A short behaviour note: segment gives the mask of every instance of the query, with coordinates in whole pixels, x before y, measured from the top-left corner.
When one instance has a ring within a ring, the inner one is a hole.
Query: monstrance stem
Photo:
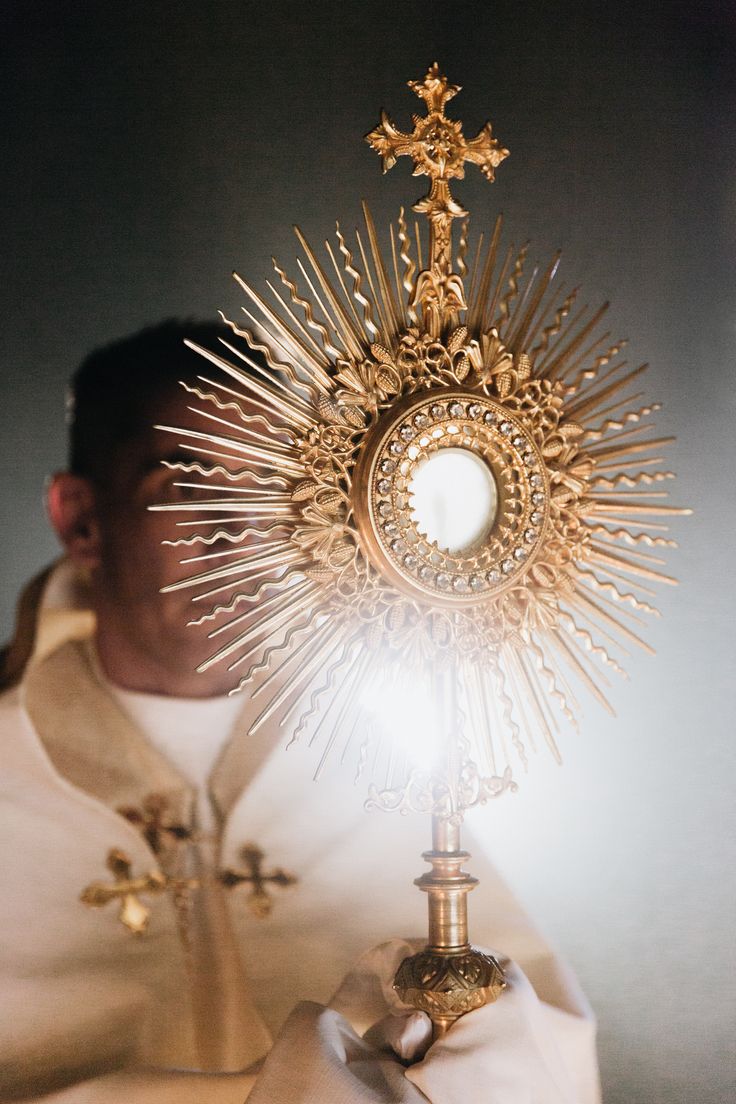
[[[461,866],[471,856],[460,847],[460,810],[454,809],[450,816],[432,813],[432,850],[423,853],[423,858],[432,867],[414,882],[428,897],[428,942],[424,950],[403,960],[397,972],[394,987],[404,1002],[429,1014],[433,1024],[433,1041],[442,1038],[452,1024],[463,1014],[497,999],[505,986],[503,971],[495,958],[470,946],[468,936],[467,895],[479,882]],[[451,787],[457,782],[457,735],[455,728],[457,714],[456,673],[453,669],[449,679],[450,730],[447,763],[448,781]]]

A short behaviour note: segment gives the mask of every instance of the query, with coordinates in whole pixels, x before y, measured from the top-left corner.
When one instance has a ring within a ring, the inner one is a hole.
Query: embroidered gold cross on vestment
[[[192,830],[184,825],[172,822],[166,815],[170,804],[167,798],[159,794],[153,793],[143,798],[140,809],[133,806],[119,807],[116,811],[139,830],[154,854],[159,855],[171,845],[192,838]]]
[[[267,917],[273,908],[273,900],[267,889],[268,884],[285,887],[298,883],[298,878],[279,868],[267,873],[263,872],[264,853],[256,844],[248,843],[240,850],[240,856],[246,868],[245,870],[226,869],[219,874],[220,880],[227,888],[234,888],[241,884],[247,884],[251,887],[247,899],[247,903],[252,912],[261,919]]]
[[[194,880],[167,878],[161,871],[154,870],[137,877],[131,877],[132,863],[126,853],[114,847],[108,854],[106,865],[115,878],[114,883],[92,882],[82,892],[79,899],[89,907],[100,908],[115,900],[120,901],[119,921],[134,934],[142,934],[147,928],[151,909],[140,900],[140,894],[160,894],[168,890],[178,894],[197,887],[198,883]]]

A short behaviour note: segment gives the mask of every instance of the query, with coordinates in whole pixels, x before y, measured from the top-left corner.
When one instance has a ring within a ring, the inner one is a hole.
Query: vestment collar
[[[190,783],[164,755],[156,749],[136,727],[110,693],[100,673],[91,640],[69,640],[30,667],[23,685],[24,705],[55,768],[69,782],[116,810],[122,807],[140,808],[145,799],[154,794],[165,799],[169,818],[192,827],[196,795]],[[247,734],[255,713],[251,702],[246,699],[230,740],[223,750],[210,777],[210,792],[219,822],[223,823],[243,789],[247,787],[271,751],[274,741],[272,729],[266,724],[253,736]]]

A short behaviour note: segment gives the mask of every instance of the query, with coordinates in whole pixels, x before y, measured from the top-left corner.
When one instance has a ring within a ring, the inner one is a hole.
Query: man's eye
[[[185,485],[182,485],[182,475],[173,475],[166,483],[164,488],[166,501],[171,503],[182,502],[188,502],[206,498],[207,494],[206,490]]]

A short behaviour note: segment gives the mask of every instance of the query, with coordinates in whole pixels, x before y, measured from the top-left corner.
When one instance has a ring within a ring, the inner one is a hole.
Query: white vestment
[[[298,744],[284,752],[285,733],[265,725],[252,737],[247,732],[262,703],[245,700],[231,738],[216,761],[208,786],[214,831],[207,832],[193,783],[138,730],[97,672],[89,640],[65,638],[88,636],[92,623],[76,611],[66,624],[58,608],[48,614],[54,641],[44,638],[21,686],[0,698],[0,880],[3,912],[0,939],[0,1099],[52,1099],[77,1104],[136,1100],[136,1104],[241,1101],[254,1080],[242,1071],[259,1066],[298,1001],[309,1001],[292,1015],[254,1089],[257,1101],[447,1101],[440,1064],[405,1069],[395,1061],[377,1089],[352,1076],[343,1037],[364,1048],[377,1071],[391,1059],[377,1057],[360,1036],[393,1003],[386,984],[379,999],[370,996],[366,970],[348,973],[363,951],[386,940],[423,936],[425,901],[411,884],[429,833],[426,818],[364,812],[359,787],[312,781],[314,751]],[[549,949],[490,865],[481,840],[468,827],[463,837],[480,885],[471,898],[471,934],[476,944],[499,949],[520,965],[532,986],[526,999],[545,1009],[573,1087],[567,1095],[466,1095],[465,1099],[594,1104],[598,1097],[592,1016],[574,978]],[[120,922],[118,902],[92,909],[79,900],[85,886],[114,880],[106,862],[112,848],[126,853],[133,878],[153,872],[199,881],[198,888],[142,896],[151,914],[146,932],[137,936]],[[266,917],[250,908],[248,882],[226,888],[217,872],[243,870],[242,848],[249,843],[261,850],[265,875],[279,868],[298,879],[294,885],[265,884],[273,907]],[[165,799],[164,849],[156,854],[127,809],[142,811],[150,795]],[[472,1013],[456,1036],[458,1048],[480,1029],[482,1013]],[[481,1044],[476,1037],[463,1059],[469,1069]],[[323,1008],[347,974],[332,1011]],[[521,1000],[526,980],[513,987]],[[317,1081],[308,1086],[313,1061]]]

